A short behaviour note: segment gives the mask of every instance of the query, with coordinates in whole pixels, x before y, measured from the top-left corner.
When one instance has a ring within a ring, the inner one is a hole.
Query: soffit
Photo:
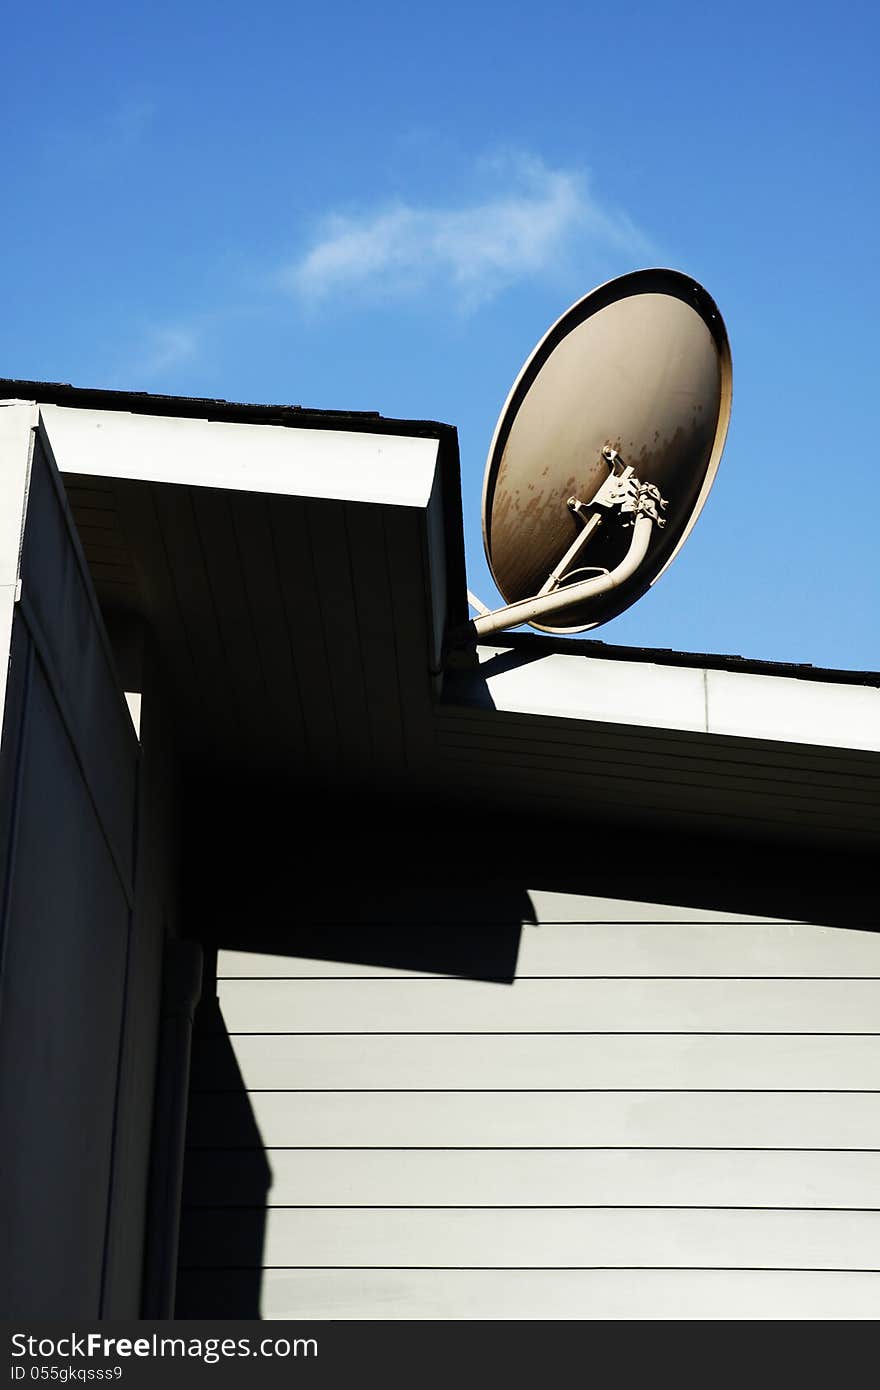
[[[154,419],[49,406],[42,409],[42,428],[59,466],[100,603],[111,625],[131,616],[143,618],[154,634],[169,679],[180,749],[188,761],[237,776],[295,775],[300,783],[395,784],[421,768],[431,739],[432,688],[446,613],[440,602],[448,562],[442,474],[458,467],[447,440],[242,423]]]
[[[483,646],[459,660],[446,682],[436,716],[437,749],[446,782],[459,795],[548,816],[677,829],[860,847],[875,846],[880,838],[880,687],[857,680],[833,682],[817,671],[808,679],[658,662],[597,658],[569,643],[566,650],[515,638]]]

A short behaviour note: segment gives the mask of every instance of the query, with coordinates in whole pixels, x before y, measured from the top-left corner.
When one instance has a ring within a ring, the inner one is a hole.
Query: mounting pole
[[[669,505],[655,485],[641,482],[615,449],[606,444],[601,453],[610,469],[609,477],[600,485],[589,504],[570,496],[566,505],[584,524],[584,528],[566,552],[536,595],[491,611],[468,591],[468,598],[479,615],[449,635],[448,646],[457,646],[487,635],[560,612],[619,587],[632,578],[646,557],[654,526],[665,527],[665,519],[659,514]],[[590,578],[567,584],[562,583],[572,562],[603,523],[602,513],[591,511],[596,506],[611,514],[616,507],[622,524],[632,526],[632,535],[626,555],[614,569],[601,571]]]
[[[455,646],[509,628],[550,616],[618,587],[630,579],[645,559],[651,539],[654,523],[651,517],[641,514],[636,517],[629,549],[622,562],[613,570],[504,607],[477,617],[450,635],[450,644]]]
[[[566,572],[576,557],[602,523],[602,518],[598,513],[585,518],[582,504],[575,498],[569,498],[567,505],[584,524],[584,530],[579,534],[554,571],[552,571],[544,585],[539,591],[540,597],[558,588]]]

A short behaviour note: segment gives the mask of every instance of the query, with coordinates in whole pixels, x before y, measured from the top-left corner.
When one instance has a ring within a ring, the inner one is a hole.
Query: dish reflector
[[[489,453],[483,489],[483,537],[490,570],[507,605],[552,592],[551,614],[512,613],[508,622],[475,619],[478,633],[527,621],[540,630],[559,634],[587,630],[617,616],[655,583],[681,547],[704,504],[718,468],[731,412],[732,370],[728,338],[720,312],[708,293],[690,277],[674,270],[652,269],[630,273],[599,287],[571,307],[541,340],[520,372],[499,419]],[[572,587],[568,605],[561,596]]]

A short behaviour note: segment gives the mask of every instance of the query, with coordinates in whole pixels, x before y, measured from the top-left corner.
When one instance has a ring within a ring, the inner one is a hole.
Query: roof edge
[[[791,663],[744,657],[738,655],[680,652],[676,650],[619,646],[594,639],[553,637],[525,632],[514,631],[501,633],[490,639],[480,639],[479,646],[531,651],[537,656],[555,653],[622,662],[639,662],[695,669],[720,670],[770,676],[779,676],[817,682],[880,687],[880,672],[818,667],[807,663]]]
[[[0,396],[34,400],[38,403],[154,415],[247,423],[271,424],[301,428],[331,429],[440,439],[457,438],[456,427],[437,421],[403,419],[383,416],[377,412],[321,409],[292,405],[233,402],[224,399],[166,395],[143,392],[77,387],[70,384],[8,378],[0,378]]]
[[[444,541],[448,614],[451,627],[467,621],[466,578],[459,444],[456,427],[442,422],[385,417],[376,412],[315,409],[294,405],[231,402],[221,398],[188,397],[129,391],[77,387],[70,384],[0,377],[0,396],[35,401],[39,404],[221,422],[263,424],[302,429],[330,430],[437,440],[444,523]]]

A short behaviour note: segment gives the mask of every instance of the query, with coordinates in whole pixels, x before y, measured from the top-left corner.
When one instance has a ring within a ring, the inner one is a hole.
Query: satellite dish
[[[486,467],[482,509],[484,545],[491,572],[507,606],[492,614],[476,601],[480,613],[467,627],[472,638],[526,622],[544,632],[569,633],[590,629],[618,615],[643,595],[671,563],[697,519],[713,482],[725,442],[731,408],[732,372],[729,344],[721,313],[707,292],[689,276],[669,269],[648,269],[627,274],[593,290],[562,315],[535,348],[517,378],[497,424]]]

